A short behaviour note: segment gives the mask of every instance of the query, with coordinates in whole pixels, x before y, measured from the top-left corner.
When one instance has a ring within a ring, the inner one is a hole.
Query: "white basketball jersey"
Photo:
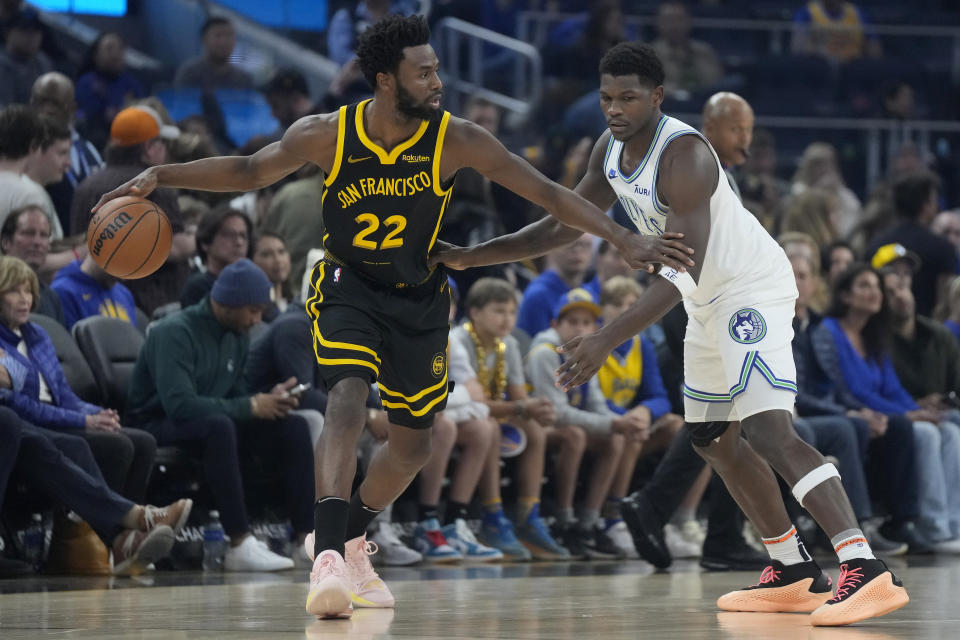
[[[706,256],[693,256],[694,260],[703,263],[697,289],[684,303],[705,306],[731,289],[747,289],[763,281],[766,285],[773,277],[776,285],[795,290],[792,270],[782,250],[752,214],[746,210],[727,181],[724,170],[710,144],[698,131],[677,119],[662,115],[646,155],[631,175],[624,175],[621,170],[622,142],[610,137],[604,163],[604,173],[622,205],[641,234],[659,236],[665,231],[670,208],[657,199],[657,176],[662,153],[669,143],[682,135],[696,135],[704,140],[716,159],[718,170],[718,184],[710,200],[711,223]]]

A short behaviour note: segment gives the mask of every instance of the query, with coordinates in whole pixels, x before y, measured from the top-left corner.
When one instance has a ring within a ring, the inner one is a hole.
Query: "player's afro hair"
[[[359,38],[356,53],[361,71],[372,88],[376,88],[377,73],[394,73],[403,57],[403,48],[429,44],[430,30],[424,17],[419,15],[408,16],[392,15],[370,26]]]
[[[663,84],[665,79],[665,73],[662,63],[653,49],[646,45],[635,42],[623,42],[609,49],[600,61],[599,69],[600,75],[607,74],[615,76],[637,75],[641,82],[654,88]]]

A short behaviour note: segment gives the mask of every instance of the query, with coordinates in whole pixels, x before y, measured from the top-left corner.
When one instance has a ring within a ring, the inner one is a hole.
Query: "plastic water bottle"
[[[218,511],[214,510],[210,512],[210,520],[203,530],[203,556],[202,567],[206,571],[222,570],[227,543],[226,543],[224,530],[220,521]]]
[[[23,538],[23,545],[25,558],[27,562],[31,564],[36,571],[40,570],[43,559],[45,544],[45,533],[42,522],[42,515],[38,513],[33,513],[30,526],[25,530]]]

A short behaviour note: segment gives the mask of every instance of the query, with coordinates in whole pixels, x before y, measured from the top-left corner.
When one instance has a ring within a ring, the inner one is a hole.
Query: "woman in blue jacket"
[[[42,327],[29,321],[29,315],[37,300],[38,282],[35,274],[27,264],[17,258],[6,256],[0,258],[0,348],[17,364],[15,376],[11,371],[13,387],[3,401],[27,422],[44,428],[67,432],[84,437],[88,442],[110,488],[135,502],[143,502],[156,452],[156,442],[152,435],[144,431],[120,427],[118,412],[87,403],[77,397],[67,382],[50,337]]]

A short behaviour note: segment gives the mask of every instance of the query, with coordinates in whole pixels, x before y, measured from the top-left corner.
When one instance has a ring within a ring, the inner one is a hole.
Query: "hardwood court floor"
[[[396,610],[358,610],[350,621],[317,621],[304,612],[306,577],[302,573],[217,575],[183,572],[161,572],[138,578],[41,578],[0,581],[0,639],[5,640],[46,637],[115,639],[260,638],[305,638],[313,640],[341,638],[486,639],[612,640],[627,639],[831,640],[952,639],[960,637],[960,557],[895,559],[891,564],[909,588],[912,600],[906,608],[868,623],[837,629],[808,627],[804,615],[728,613],[716,611],[715,598],[725,591],[757,581],[756,573],[702,573],[694,562],[677,563],[669,573],[655,573],[643,562],[581,563],[460,568],[390,569],[382,572],[399,600]],[[828,563],[833,577],[837,577],[836,566]]]

